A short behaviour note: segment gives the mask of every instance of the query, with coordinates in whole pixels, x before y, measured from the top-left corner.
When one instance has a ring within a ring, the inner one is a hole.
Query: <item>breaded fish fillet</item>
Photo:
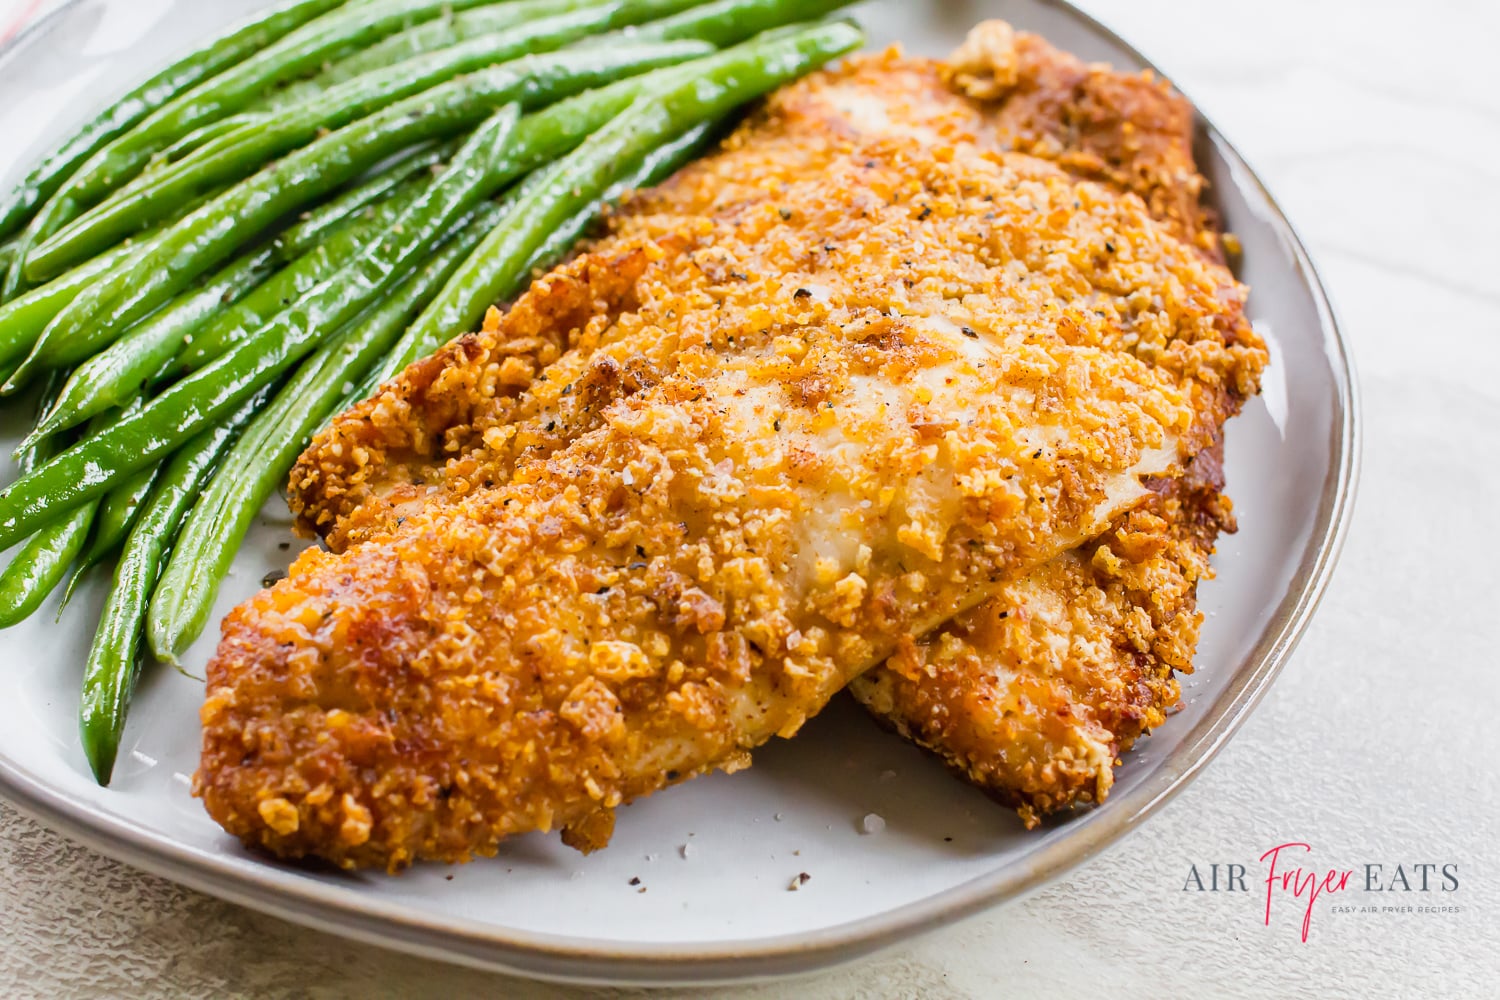
[[[493,850],[503,836],[561,825],[594,830],[611,808],[679,778],[742,762],[745,751],[776,735],[789,736],[852,678],[992,593],[1012,567],[1036,565],[1094,535],[1146,493],[1140,478],[1169,466],[1192,413],[1176,388],[1127,355],[1072,345],[1039,331],[979,338],[862,309],[839,323],[770,324],[730,351],[678,339],[678,366],[656,384],[610,403],[601,423],[547,459],[520,464],[509,483],[413,511],[396,529],[337,555],[311,551],[294,562],[289,577],[231,613],[210,672],[199,789],[212,815],[231,831],[282,854],[316,853],[340,864],[398,866],[420,857],[454,860]],[[703,273],[679,256],[676,278]]]
[[[614,805],[709,768],[738,766],[753,745],[793,731],[853,677],[894,654],[909,659],[932,630],[1154,500],[1141,481],[1179,474],[1204,437],[1198,379],[1141,354],[1180,355],[1209,371],[1242,293],[1223,271],[1132,197],[1041,160],[966,141],[981,113],[946,89],[934,66],[885,56],[791,87],[716,154],[639,204],[592,253],[539,282],[510,313],[410,369],[320,435],[293,477],[293,505],[344,551],[303,555],[286,579],[233,612],[210,670],[198,790],[215,819],[246,840],[284,854],[318,854],[341,864],[399,866],[417,858],[464,859],[524,830],[572,827],[580,843],[599,843]],[[866,130],[882,102],[921,121],[922,143],[905,126]]]
[[[293,479],[293,505],[337,547],[384,531],[422,504],[506,479],[521,457],[548,454],[597,421],[602,400],[633,389],[672,363],[671,337],[654,356],[619,349],[596,356],[604,332],[621,339],[654,287],[637,285],[652,249],[702,240],[699,216],[777,211],[803,192],[780,187],[787,177],[815,177],[836,161],[856,162],[866,146],[884,158],[889,139],[987,150],[1020,148],[1139,195],[1163,230],[1186,241],[1206,262],[1195,263],[1180,243],[1163,258],[1106,240],[1105,254],[1131,256],[1132,278],[1088,292],[1106,301],[1118,321],[1092,333],[1100,343],[1164,367],[1194,397],[1195,427],[1181,442],[1187,479],[1155,483],[1162,496],[1099,541],[1010,584],[1003,596],[884,669],[869,672],[852,689],[878,714],[1032,819],[1041,812],[1104,797],[1115,757],[1177,700],[1173,670],[1188,670],[1199,624],[1193,598],[1219,525],[1231,523],[1219,494],[1215,443],[1222,423],[1256,385],[1264,354],[1242,318],[1242,291],[1221,267],[1217,237],[1198,199],[1202,182],[1191,162],[1191,109],[1160,82],[1088,66],[994,22],[981,27],[949,65],[878,57],[790,89],[729,144],[732,150],[639,201],[615,226],[619,238],[541,281],[502,319],[496,314],[485,334],[413,368],[391,390],[336,424],[310,451]],[[1179,268],[1212,292],[1164,306],[1159,288],[1177,291]],[[910,294],[897,309],[951,315],[954,302],[940,291],[935,303]],[[813,270],[791,294],[822,297],[826,290]],[[1119,300],[1144,291],[1155,301],[1144,311]],[[631,233],[650,233],[656,246],[623,238]],[[941,671],[930,663],[934,649],[948,662]],[[912,227],[909,246],[922,244],[921,227]],[[984,99],[959,100],[949,86]],[[1079,609],[1067,616],[1041,612],[1064,607]],[[973,214],[994,215],[981,202]]]

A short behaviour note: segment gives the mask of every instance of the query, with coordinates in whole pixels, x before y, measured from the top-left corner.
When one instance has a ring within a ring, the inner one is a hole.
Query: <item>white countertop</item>
[[[1494,643],[1500,635],[1500,546],[1493,531],[1500,479],[1500,5],[1477,0],[1430,0],[1417,6],[1378,0],[1091,0],[1082,4],[1164,66],[1255,166],[1309,244],[1353,345],[1364,391],[1364,471],[1355,519],[1338,573],[1299,651],[1253,717],[1204,775],[1133,836],[1035,896],[851,967],[792,983],[713,992],[713,996],[853,996],[1002,997],[1170,994],[1191,997],[1459,997],[1491,995],[1500,976],[1500,803],[1495,792],[1500,674]],[[19,996],[601,996],[443,966],[317,934],[177,887],[72,846],[0,804],[0,995]],[[1338,897],[1318,899],[1305,945],[1290,898],[1277,898],[1271,927],[1264,926],[1263,851],[1289,840],[1312,844],[1311,866],[1364,869],[1366,865],[1456,864],[1458,892],[1383,894],[1411,912],[1337,913]],[[1190,867],[1220,862],[1249,865],[1249,892],[1183,892]],[[0,0],[0,30],[9,14],[32,0]],[[1431,905],[1458,906],[1458,912],[1420,912]]]

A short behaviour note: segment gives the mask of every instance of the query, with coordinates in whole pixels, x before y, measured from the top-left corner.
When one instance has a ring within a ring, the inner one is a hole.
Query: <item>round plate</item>
[[[519,837],[493,859],[455,868],[423,865],[398,877],[287,866],[248,853],[212,823],[188,790],[199,741],[200,681],[163,667],[143,681],[112,788],[95,787],[78,746],[75,717],[80,670],[103,591],[98,580],[55,625],[55,605],[0,636],[6,697],[0,699],[0,793],[64,834],[105,853],[218,896],[330,931],[428,955],[542,977],[573,980],[675,983],[786,974],[852,958],[1034,889],[1101,850],[1140,823],[1206,765],[1261,697],[1296,643],[1331,572],[1351,502],[1358,453],[1353,379],[1345,347],[1306,253],[1254,174],[1212,126],[1201,122],[1199,155],[1224,220],[1242,241],[1252,318],[1274,352],[1264,391],[1228,429],[1228,481],[1242,530],[1220,542],[1216,578],[1200,591],[1206,618],[1196,673],[1184,681],[1184,709],[1127,756],[1107,804],[1085,815],[1028,833],[1014,817],[839,699],[794,740],[764,747],[749,772],[698,779],[625,809],[610,849],[585,858],[546,836]],[[8,136],[0,162],[8,186],[60,133],[183,49],[261,4],[253,0],[78,0],[33,27],[0,56],[0,133]],[[992,2],[889,0],[859,9],[876,46],[900,39],[914,53],[945,55],[979,19],[1001,16],[1076,53],[1132,70],[1148,64],[1132,48],[1072,8],[1047,0]],[[221,613],[253,592],[266,572],[286,566],[295,548],[279,501],[246,545],[221,595]],[[208,636],[185,660],[200,675],[216,637]],[[862,834],[860,820],[872,812],[885,819],[883,832]],[[13,439],[22,428],[15,416],[1,431]],[[788,884],[805,871],[811,879],[793,893]]]

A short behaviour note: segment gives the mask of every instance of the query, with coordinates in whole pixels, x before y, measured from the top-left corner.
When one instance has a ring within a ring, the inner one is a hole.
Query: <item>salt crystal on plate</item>
[[[874,834],[882,832],[885,829],[886,823],[883,817],[875,813],[871,813],[864,816],[861,822],[860,831],[864,834]]]

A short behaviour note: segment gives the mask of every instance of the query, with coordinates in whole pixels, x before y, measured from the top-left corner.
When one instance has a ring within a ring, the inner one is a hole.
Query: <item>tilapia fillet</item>
[[[1139,198],[979,139],[990,112],[945,87],[938,66],[884,56],[789,87],[712,156],[633,206],[591,252],[538,282],[510,311],[399,376],[319,436],[292,477],[293,508],[341,551],[305,553],[287,578],[232,612],[210,669],[198,790],[212,815],[235,835],[279,853],[385,867],[488,853],[511,834],[564,826],[586,847],[606,840],[614,806],[707,769],[739,767],[756,744],[792,733],[850,680],[888,659],[898,674],[935,630],[1144,509],[1218,433],[1206,403],[1232,394],[1213,372],[1242,293],[1224,271]]]

